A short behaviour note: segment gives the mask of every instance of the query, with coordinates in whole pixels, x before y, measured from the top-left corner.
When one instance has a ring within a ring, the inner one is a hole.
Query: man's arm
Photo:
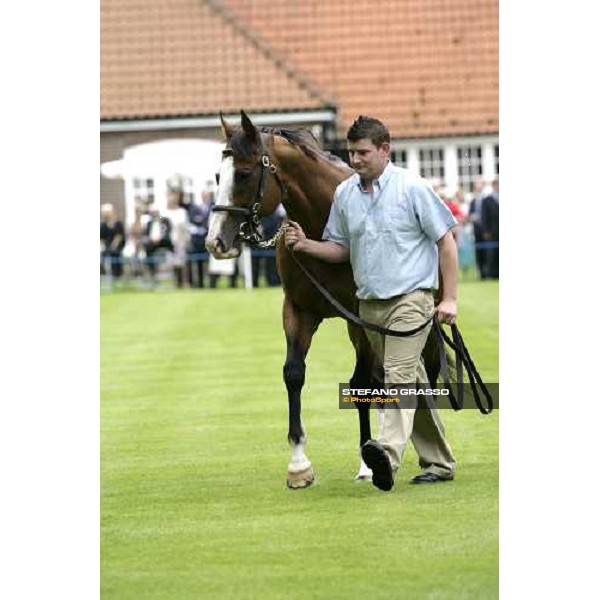
[[[439,253],[440,268],[443,282],[443,297],[436,309],[439,320],[450,324],[455,321],[457,314],[457,290],[458,268],[458,254],[455,240],[451,230],[448,230],[437,242]]]
[[[300,225],[290,220],[286,225],[285,236],[285,242],[287,247],[297,252],[301,252],[328,262],[337,263],[347,262],[349,259],[349,249],[342,245],[329,240],[319,241],[307,239]]]

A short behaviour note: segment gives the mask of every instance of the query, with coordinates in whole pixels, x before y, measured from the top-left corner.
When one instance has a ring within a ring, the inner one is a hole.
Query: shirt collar
[[[392,163],[388,160],[387,164],[379,178],[373,181],[373,185],[378,187],[381,191],[385,187],[391,176],[393,169]],[[365,191],[360,179],[360,176],[356,173],[357,177],[356,184],[363,192]]]

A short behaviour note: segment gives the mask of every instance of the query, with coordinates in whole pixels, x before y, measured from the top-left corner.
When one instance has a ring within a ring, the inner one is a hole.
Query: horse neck
[[[284,207],[289,218],[299,223],[310,238],[319,240],[326,223],[337,185],[351,174],[350,169],[337,165],[322,158],[313,159],[305,154],[301,149],[290,146],[276,156],[277,163],[281,170],[281,174],[287,188],[287,194],[283,201]]]

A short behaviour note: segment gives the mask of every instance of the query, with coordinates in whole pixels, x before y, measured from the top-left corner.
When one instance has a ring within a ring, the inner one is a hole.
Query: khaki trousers
[[[418,396],[418,408],[385,408],[380,415],[378,441],[387,450],[394,472],[400,467],[402,456],[409,439],[413,442],[422,469],[448,479],[452,478],[457,464],[445,437],[444,426],[431,396]],[[410,337],[392,337],[365,330],[373,350],[384,366],[385,384],[429,384],[421,355],[431,327],[430,323],[424,330]],[[394,330],[403,331],[413,329],[430,317],[434,308],[433,292],[427,290],[417,290],[411,293],[384,300],[360,300],[360,315],[363,320]]]

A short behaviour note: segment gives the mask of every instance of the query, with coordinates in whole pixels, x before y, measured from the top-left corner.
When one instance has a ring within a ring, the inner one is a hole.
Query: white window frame
[[[155,201],[156,195],[156,181],[152,175],[142,175],[136,174],[132,179],[131,183],[134,196],[140,199],[144,203],[151,203]],[[139,185],[135,184],[139,181]]]
[[[494,147],[499,145],[498,134],[477,136],[461,136],[442,138],[429,138],[425,139],[413,138],[394,139],[390,145],[396,150],[406,149],[408,153],[408,163],[407,168],[415,173],[420,174],[420,160],[419,151],[423,149],[444,147],[444,156],[445,180],[439,183],[444,187],[447,194],[451,196],[455,193],[459,184],[458,171],[457,148],[467,146],[482,146],[482,179],[488,184],[498,177],[498,169],[496,165]],[[473,194],[466,194],[467,198]]]
[[[456,148],[457,166],[457,183],[466,195],[473,193],[474,185],[477,180],[481,180],[484,176],[484,147],[478,143],[470,144],[457,144]],[[461,167],[463,171],[461,174]]]
[[[445,149],[443,145],[432,145],[419,148],[418,154],[419,156],[419,171],[420,175],[434,184],[444,185],[446,177],[445,153]],[[434,152],[439,154],[435,157],[431,156]],[[430,155],[426,157],[422,156],[427,153]],[[423,160],[425,158],[430,160]]]
[[[409,151],[407,148],[403,148],[399,147],[393,149],[396,155],[396,161],[393,163],[399,167],[408,168],[409,162]]]

